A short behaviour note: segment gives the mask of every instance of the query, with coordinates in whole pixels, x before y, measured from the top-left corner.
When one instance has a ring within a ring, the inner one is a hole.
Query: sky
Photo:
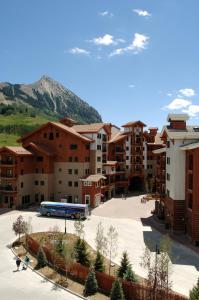
[[[168,113],[188,113],[190,117],[189,124],[199,124],[199,16],[199,0],[13,0],[0,0],[0,82],[23,83],[31,83],[39,80],[42,75],[48,75],[68,88],[97,109],[105,122],[110,122],[118,126],[134,120],[140,120],[149,126],[157,126],[160,130],[165,123]]]

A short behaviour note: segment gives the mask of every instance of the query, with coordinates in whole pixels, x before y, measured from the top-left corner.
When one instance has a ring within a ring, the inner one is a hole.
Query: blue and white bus
[[[75,204],[71,203],[55,202],[49,202],[45,201],[40,203],[40,209],[39,211],[41,215],[50,217],[51,216],[67,217],[71,217],[73,219],[86,219],[89,214],[88,204]]]

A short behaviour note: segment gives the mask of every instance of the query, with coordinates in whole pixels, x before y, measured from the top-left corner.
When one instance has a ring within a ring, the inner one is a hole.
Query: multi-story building
[[[118,127],[109,123],[100,123],[84,125],[79,125],[73,120],[69,118],[65,118],[57,122],[49,122],[19,139],[22,147],[0,147],[0,205],[4,207],[22,207],[34,203],[39,203],[46,200],[59,201],[65,198],[68,202],[81,203],[87,203],[94,207],[98,205],[102,199],[108,199],[114,196],[116,192],[126,193],[128,189],[134,190],[143,188],[145,179],[145,169],[144,164],[150,144],[154,147],[157,131],[150,129],[148,136],[148,143],[145,150],[145,136],[142,128],[146,125],[140,121],[132,122],[123,125],[125,131],[121,131]]]

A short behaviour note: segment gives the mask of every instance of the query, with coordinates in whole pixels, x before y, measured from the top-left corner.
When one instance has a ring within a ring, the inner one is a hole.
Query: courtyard
[[[151,217],[151,212],[154,208],[154,201],[150,201],[146,203],[141,203],[141,196],[130,196],[125,199],[119,198],[114,198],[106,202],[93,210],[91,216],[84,222],[85,226],[85,238],[90,245],[95,249],[95,237],[97,224],[101,221],[106,232],[110,225],[114,226],[119,234],[118,243],[118,254],[115,260],[116,264],[120,262],[121,255],[124,250],[127,250],[134,270],[138,275],[145,277],[146,273],[140,265],[141,258],[146,244],[150,246],[153,251],[163,235],[150,226],[148,221]],[[13,295],[17,294],[21,300],[26,299],[27,294],[29,299],[43,299],[42,295],[48,295],[48,299],[55,299],[54,297],[59,295],[60,299],[64,299],[65,295],[65,291],[55,289],[52,284],[46,282],[36,274],[31,271],[14,273],[15,267],[15,263],[13,255],[7,246],[15,239],[12,229],[12,222],[21,214],[27,220],[31,217],[33,232],[46,231],[54,226],[58,226],[61,231],[64,231],[64,219],[41,217],[37,212],[25,211],[12,211],[0,216],[0,232],[1,236],[0,245],[0,257],[1,261],[0,268],[0,279],[1,281],[0,292],[5,295],[4,300],[13,299]],[[196,282],[199,275],[199,256],[193,251],[179,243],[172,241],[172,251],[171,260],[173,265],[172,270],[172,286],[174,291],[179,292],[188,296],[190,290]],[[67,219],[67,232],[74,233],[74,221]],[[69,294],[67,299],[77,299],[76,296]],[[34,298],[30,297],[33,292]]]

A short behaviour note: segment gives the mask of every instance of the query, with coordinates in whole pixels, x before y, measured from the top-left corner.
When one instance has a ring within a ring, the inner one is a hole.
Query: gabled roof
[[[17,147],[13,146],[13,147],[6,146],[1,148],[0,147],[0,152],[4,152],[3,151],[7,150],[15,154],[16,155],[26,155],[30,156],[28,155],[34,155],[31,152],[26,149],[25,148],[16,146]]]
[[[160,136],[161,138],[166,135],[169,136],[170,139],[181,139],[179,140],[186,139],[199,139],[199,131],[196,129],[199,127],[195,126],[187,126],[186,129],[172,129],[168,126],[164,126],[161,132]]]
[[[184,145],[180,146],[180,149],[183,150],[190,150],[194,149],[199,148],[199,142],[197,142],[193,143],[195,142]]]
[[[111,138],[108,143],[115,143],[120,141],[126,138],[128,136],[122,133],[124,132],[119,132],[115,134],[111,137]]]
[[[32,142],[27,146],[30,147],[31,147],[36,150],[47,155],[48,156],[55,156],[55,153],[49,149],[49,147],[45,145],[36,144]]]
[[[139,120],[137,121],[132,121],[127,123],[121,126],[124,127],[128,127],[137,126],[141,126],[146,127],[146,124],[145,124]]]
[[[75,125],[72,127],[76,132],[81,133],[96,133],[106,125],[108,124],[106,123],[94,123],[90,124],[80,125]]]
[[[155,154],[160,154],[166,152],[166,147],[158,149],[157,149],[152,152]]]
[[[77,132],[71,127],[69,127],[63,124],[55,122],[49,122],[41,126],[37,129],[25,135],[18,140],[18,142],[20,142],[24,141],[24,140],[32,135],[38,131],[39,131],[50,125],[62,130],[77,137],[86,142],[92,142],[92,140],[82,135],[81,135]]]
[[[102,179],[104,179],[105,181],[106,177],[100,174],[93,174],[95,175],[90,175],[86,178],[85,179],[81,179],[81,181],[86,181],[97,182]]]

